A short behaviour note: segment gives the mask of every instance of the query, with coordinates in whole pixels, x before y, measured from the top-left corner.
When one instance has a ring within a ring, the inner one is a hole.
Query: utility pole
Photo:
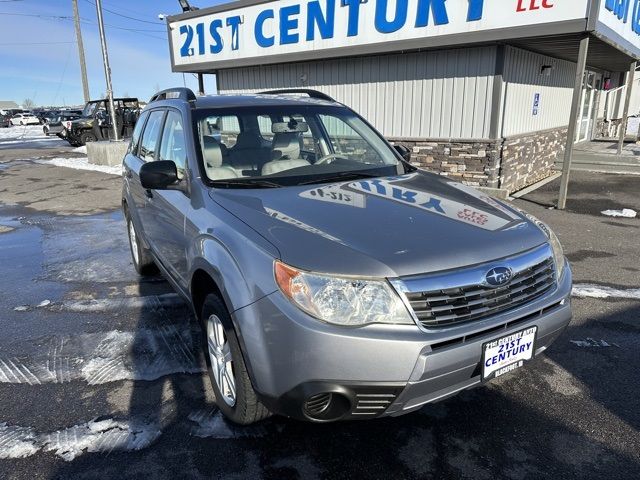
[[[101,0],[96,0],[96,6],[98,23],[101,43],[107,91],[110,114],[113,128],[114,140],[120,141],[115,108],[113,96],[113,92],[111,76],[111,72],[108,55],[102,12],[102,5]]]
[[[81,73],[82,79],[84,99],[85,103],[90,101],[89,85],[88,82],[85,55],[83,44],[78,6],[78,0],[72,0],[74,16],[75,29],[77,40],[77,44],[79,55]]]

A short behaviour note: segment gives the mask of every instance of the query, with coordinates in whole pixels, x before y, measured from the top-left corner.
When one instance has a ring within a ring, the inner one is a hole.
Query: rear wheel
[[[134,266],[138,273],[143,276],[149,276],[154,275],[158,272],[150,252],[143,245],[139,238],[132,220],[128,214],[126,218],[127,224],[127,228],[131,253]]]
[[[203,324],[208,372],[214,391],[217,405],[226,418],[237,424],[248,425],[269,417],[270,413],[259,401],[251,383],[235,331],[232,324],[230,316],[223,302],[218,295],[211,294],[206,297],[203,307],[201,316]]]

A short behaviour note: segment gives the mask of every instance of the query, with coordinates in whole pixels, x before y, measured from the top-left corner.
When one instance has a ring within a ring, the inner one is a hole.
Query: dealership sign
[[[428,47],[434,45],[434,38],[465,35],[472,41],[473,35],[494,31],[503,36],[507,28],[532,27],[542,35],[547,24],[586,19],[589,0],[308,0],[282,0],[269,2],[236,2],[217,8],[202,10],[195,13],[171,18],[169,26],[173,67],[178,70],[204,63],[212,68],[236,65],[259,64],[271,61],[314,59],[350,53],[362,53],[365,47],[369,51]]]

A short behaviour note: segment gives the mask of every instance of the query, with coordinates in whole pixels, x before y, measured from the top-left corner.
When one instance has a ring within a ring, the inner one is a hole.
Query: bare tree
[[[27,109],[28,110],[32,109],[35,105],[35,103],[32,99],[28,98],[23,101],[23,108]]]

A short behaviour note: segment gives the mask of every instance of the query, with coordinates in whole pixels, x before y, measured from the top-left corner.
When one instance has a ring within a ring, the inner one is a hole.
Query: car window
[[[163,131],[159,158],[162,160],[173,161],[176,165],[179,179],[183,179],[186,160],[186,153],[185,134],[182,119],[180,113],[173,111],[169,111],[167,115]]]
[[[261,136],[265,139],[270,141],[273,139],[272,126],[273,120],[267,115],[260,115],[258,118],[258,123]]]
[[[345,108],[314,105],[292,106],[244,107],[228,113],[223,110],[210,111],[202,110],[197,113],[201,147],[206,173],[210,180],[217,181],[232,180],[235,186],[240,180],[244,186],[267,177],[269,182],[290,185],[321,181],[339,174],[369,178],[373,176],[397,175],[407,170],[398,160],[395,151],[357,115]]]
[[[133,133],[132,138],[130,145],[129,152],[135,155],[139,154],[138,153],[138,148],[141,134],[145,124],[145,122],[149,114],[150,113],[146,112],[139,118],[138,123],[137,123]]]
[[[228,116],[219,116],[207,118],[204,128],[205,135],[213,137],[227,148],[233,148],[236,144],[241,130],[239,120],[237,116],[230,115]]]
[[[145,127],[139,152],[139,157],[146,162],[154,161],[156,159],[157,155],[158,142],[162,125],[162,121],[166,111],[160,110],[151,112]]]
[[[357,132],[341,118],[337,116],[327,115],[319,115],[320,118],[327,132],[334,150],[338,154],[343,154],[347,155],[352,159],[365,163],[378,163],[383,162],[377,150],[371,148],[363,136]]]

